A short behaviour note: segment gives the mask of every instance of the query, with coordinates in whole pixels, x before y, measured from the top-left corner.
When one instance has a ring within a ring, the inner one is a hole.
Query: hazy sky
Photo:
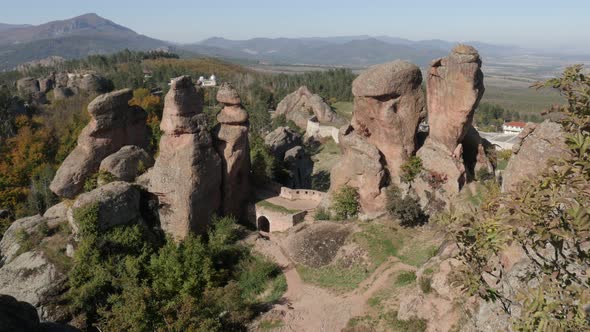
[[[83,0],[27,0],[0,0],[3,4],[0,13],[0,22],[37,24],[93,12],[148,36],[178,42],[193,42],[214,36],[236,39],[244,39],[254,37],[290,37],[360,35],[364,34],[397,36],[410,39],[443,39],[457,41],[475,40],[494,43],[517,44],[529,47],[590,47],[590,1],[586,0],[417,0],[392,1],[380,0],[290,0],[286,1],[254,0],[244,1],[232,0],[188,1],[144,0],[140,1],[118,0],[87,1]]]

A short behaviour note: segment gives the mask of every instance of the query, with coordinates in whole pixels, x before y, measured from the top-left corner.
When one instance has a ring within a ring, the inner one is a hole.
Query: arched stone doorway
[[[260,232],[270,233],[270,224],[269,220],[265,217],[264,216],[260,216],[257,221],[257,227]]]

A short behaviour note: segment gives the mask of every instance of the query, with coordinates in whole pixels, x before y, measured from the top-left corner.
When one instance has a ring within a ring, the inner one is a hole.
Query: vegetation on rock
[[[356,217],[359,212],[360,207],[359,204],[359,195],[357,189],[349,186],[343,186],[340,190],[334,193],[333,199],[332,208],[337,218],[344,220],[349,219]]]
[[[567,141],[571,151],[571,156],[561,160],[555,160],[538,178],[525,181],[514,191],[488,199],[478,210],[451,217],[462,258],[466,265],[459,278],[468,294],[477,295],[487,300],[500,301],[508,313],[513,305],[522,305],[521,314],[513,317],[513,326],[517,331],[553,330],[582,331],[590,328],[585,310],[590,294],[590,282],[585,272],[590,266],[590,257],[587,247],[590,234],[590,197],[588,189],[590,184],[590,81],[582,72],[582,66],[574,66],[565,70],[562,76],[537,85],[558,89],[568,100],[567,104],[553,109],[566,115],[562,122],[568,132]],[[487,281],[489,277],[502,278],[501,271],[494,271],[489,262],[511,244],[521,248],[530,261],[529,282],[515,299]]]

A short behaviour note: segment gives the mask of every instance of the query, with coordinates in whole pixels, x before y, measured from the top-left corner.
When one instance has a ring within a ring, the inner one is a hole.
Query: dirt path
[[[286,277],[288,288],[283,297],[282,303],[275,305],[273,309],[263,316],[269,319],[282,319],[283,325],[273,331],[341,331],[352,317],[363,315],[366,309],[367,300],[373,296],[379,289],[386,287],[390,276],[401,270],[415,271],[414,267],[402,263],[396,258],[392,258],[383,264],[376,270],[354,291],[340,295],[334,294],[324,289],[304,283],[297,272],[294,264],[283,251],[279,243],[272,240],[256,240],[255,248],[260,252],[274,259],[281,267]]]

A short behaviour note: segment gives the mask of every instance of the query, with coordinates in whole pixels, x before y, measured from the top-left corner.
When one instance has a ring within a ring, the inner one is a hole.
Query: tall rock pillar
[[[206,124],[206,115],[202,114],[203,102],[203,94],[195,86],[190,77],[184,76],[172,80],[170,91],[166,95],[162,121],[160,127],[163,133],[160,143],[159,155],[150,174],[149,191],[159,196],[160,206],[159,212],[162,229],[177,240],[183,239],[191,232],[199,234],[206,231],[212,215],[218,211],[221,201],[221,161],[213,146],[213,141]]]
[[[249,181],[250,164],[248,134],[249,127],[248,118],[248,113],[241,107],[241,100],[236,90],[228,83],[223,83],[220,88],[217,95],[217,101],[223,104],[224,107],[217,116],[219,124],[213,131],[214,141],[215,148],[221,159],[221,176],[222,180],[221,193],[221,213],[224,215],[232,215],[238,219],[246,217],[246,208],[250,190],[249,185]]]

